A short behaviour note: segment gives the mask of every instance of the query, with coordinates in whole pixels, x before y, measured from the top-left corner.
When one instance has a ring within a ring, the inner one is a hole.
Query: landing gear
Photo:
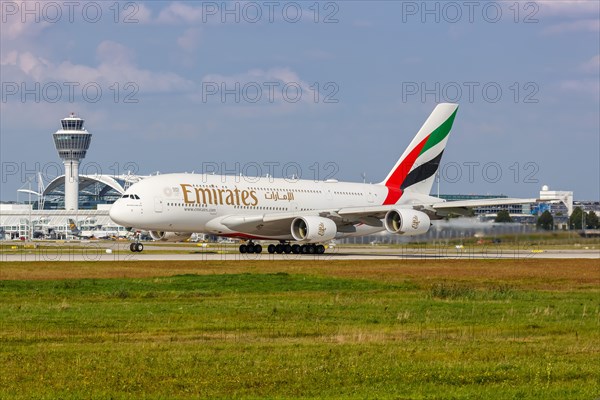
[[[135,242],[130,244],[130,251],[133,252],[142,252],[144,248],[144,246],[143,244],[138,242]]]
[[[294,246],[298,246],[299,247],[298,245],[291,246],[289,243],[283,242],[276,245],[272,244],[268,246],[268,250],[269,254],[283,254],[281,253],[289,254],[293,252],[293,250]]]
[[[290,253],[297,254],[316,254],[320,255],[325,253],[325,248],[323,245],[309,244],[301,245],[295,244],[291,245],[285,242],[276,245],[270,244],[267,249],[270,254],[283,254],[281,253],[290,254]]]
[[[243,244],[239,246],[239,252],[242,254],[247,254],[245,253],[251,254],[255,253],[256,254],[260,254],[262,251],[262,246],[259,244],[255,244],[252,242],[247,243],[249,244]]]
[[[320,255],[325,253],[325,247],[322,245],[309,244],[305,245],[300,246],[300,252],[303,254],[316,254]]]

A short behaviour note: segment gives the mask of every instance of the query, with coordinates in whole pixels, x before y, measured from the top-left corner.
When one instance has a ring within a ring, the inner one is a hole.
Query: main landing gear
[[[290,254],[290,253],[297,254],[324,254],[326,248],[322,245],[310,244],[301,245],[295,244],[291,245],[285,242],[276,245],[272,244],[268,245],[268,250],[269,254],[283,254],[281,253]]]
[[[286,242],[282,242],[278,244],[270,244],[267,248],[268,254],[299,254],[320,255],[325,253],[325,246],[318,244],[306,244],[302,245],[296,244],[291,244]],[[239,252],[242,254],[261,254],[263,249],[260,244],[256,244],[252,242],[247,242],[249,243],[239,245]]]
[[[260,254],[262,251],[262,246],[259,244],[255,244],[252,242],[247,243],[249,244],[243,244],[239,246],[239,252],[242,254],[248,253],[249,254],[254,254],[252,253]]]

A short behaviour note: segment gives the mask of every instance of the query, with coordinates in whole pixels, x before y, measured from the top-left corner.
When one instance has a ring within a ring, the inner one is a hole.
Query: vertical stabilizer
[[[434,182],[449,135],[458,108],[458,104],[444,103],[437,105],[388,175],[382,183],[390,189],[384,204],[394,204],[399,200],[403,192],[407,190],[422,194],[428,195]]]

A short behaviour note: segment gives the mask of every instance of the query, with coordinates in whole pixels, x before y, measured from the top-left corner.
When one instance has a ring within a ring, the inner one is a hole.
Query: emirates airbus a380
[[[188,238],[193,233],[205,233],[246,240],[239,248],[241,253],[262,253],[262,245],[256,241],[276,241],[268,246],[269,253],[297,253],[322,254],[326,250],[323,244],[337,238],[366,235],[386,230],[391,233],[402,235],[423,235],[429,230],[431,220],[440,219],[450,214],[466,214],[471,207],[506,204],[532,203],[537,199],[511,199],[507,198],[448,202],[429,195],[458,109],[458,104],[438,104],[384,180],[377,184],[352,183],[348,182],[275,179],[271,177],[247,179],[235,175],[166,174],[150,177],[132,185],[110,208],[110,217],[116,223],[126,227],[149,231],[154,240],[180,241]],[[131,251],[143,251],[143,245],[138,242],[131,244]]]

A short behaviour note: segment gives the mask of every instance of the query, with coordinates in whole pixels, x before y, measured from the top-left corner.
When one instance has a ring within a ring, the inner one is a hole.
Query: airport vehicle
[[[263,249],[257,240],[267,240],[279,242],[268,246],[268,253],[297,253],[324,254],[326,243],[337,238],[366,235],[385,230],[399,235],[419,235],[428,232],[432,219],[439,219],[451,214],[467,214],[470,208],[489,205],[531,203],[537,199],[514,199],[506,198],[447,202],[429,195],[459,105],[446,103],[437,105],[383,182],[376,184],[341,182],[333,179],[322,181],[279,179],[268,177],[246,179],[235,175],[167,174],[150,177],[132,185],[110,208],[110,217],[115,223],[128,227],[147,230],[155,240],[180,241],[197,232],[247,240],[239,246],[240,253],[261,253]],[[143,244],[137,242],[131,246],[132,251],[143,251]]]

